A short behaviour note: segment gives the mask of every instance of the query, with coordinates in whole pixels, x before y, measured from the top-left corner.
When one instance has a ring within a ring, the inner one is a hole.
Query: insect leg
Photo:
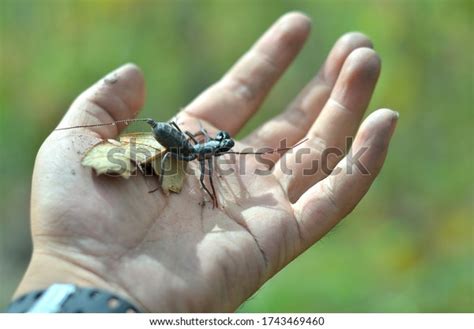
[[[205,140],[205,142],[207,142],[212,139],[209,135],[207,131],[203,126],[201,120],[198,120],[200,129],[199,130],[198,132],[194,133],[190,133],[189,131],[185,131],[186,136],[187,135],[194,140],[196,136],[204,136]],[[191,136],[192,134],[192,138]]]
[[[210,185],[211,185],[213,196],[214,194],[214,207],[217,208],[218,206],[218,201],[217,196],[213,182],[212,175],[213,177],[213,157],[211,157],[208,159],[209,175]]]
[[[205,142],[209,142],[207,141],[211,140],[211,138],[208,133],[206,129],[205,128],[201,128],[200,133],[205,136]]]
[[[160,164],[160,169],[159,182],[159,186],[162,186],[163,181],[164,169],[166,159],[170,156],[170,154],[172,153],[168,152],[162,157]]]
[[[197,135],[190,133],[192,132],[186,131],[182,131],[175,121],[170,121],[169,124],[173,126],[175,128],[180,132],[183,134],[187,135],[194,143],[194,144],[198,144],[199,143],[195,137]]]
[[[149,191],[147,192],[149,193],[153,193],[157,191],[160,187],[157,187],[153,189]]]
[[[207,141],[211,140],[211,138],[208,133],[208,132],[204,127],[202,124],[201,120],[198,120],[200,128],[199,134],[200,134],[204,135],[205,139],[205,142],[209,142]]]
[[[176,128],[179,132],[183,133],[182,131],[175,121],[170,121],[169,124]]]
[[[208,135],[207,131],[199,131],[196,133],[192,133],[188,131],[183,132],[196,144],[199,144],[199,141],[195,138],[198,136],[204,136],[204,143],[206,143],[210,140],[213,139]]]
[[[183,132],[195,143],[193,144],[199,144],[199,143],[195,137],[197,135],[190,133],[192,132],[187,131]]]
[[[201,186],[202,186],[204,190],[208,193],[211,198],[213,202],[213,207],[215,204],[215,197],[209,190],[206,186],[204,182],[205,174],[205,159],[203,158],[201,159],[199,159],[201,172],[200,179]]]

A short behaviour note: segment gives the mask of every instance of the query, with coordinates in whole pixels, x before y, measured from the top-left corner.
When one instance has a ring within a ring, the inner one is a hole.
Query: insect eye
[[[230,139],[230,134],[228,132],[224,131],[219,131],[216,135],[216,139],[219,140]]]
[[[228,151],[233,147],[235,143],[234,142],[232,139],[228,139],[224,141],[222,147],[223,150]]]
[[[219,140],[223,140],[223,135],[222,133],[224,132],[220,131],[216,134],[216,138],[214,139],[221,141]]]

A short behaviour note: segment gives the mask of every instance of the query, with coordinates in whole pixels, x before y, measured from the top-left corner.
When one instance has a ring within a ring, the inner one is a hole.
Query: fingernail
[[[112,85],[116,83],[119,79],[119,72],[115,71],[113,72],[108,74],[103,80],[104,83],[108,85]]]
[[[396,125],[399,119],[400,115],[398,111],[393,111],[392,122],[392,127],[393,129]]]
[[[400,115],[398,111],[392,111],[392,115],[390,127],[390,132],[387,137],[388,137],[389,140],[392,136],[394,132],[397,125],[397,123],[399,119]]]
[[[394,120],[398,120],[400,116],[400,113],[397,111],[393,111],[394,113]]]
[[[118,82],[118,81],[120,77],[123,73],[125,71],[131,67],[135,65],[131,63],[127,63],[122,65],[106,75],[103,79],[103,82],[108,85],[112,85]]]

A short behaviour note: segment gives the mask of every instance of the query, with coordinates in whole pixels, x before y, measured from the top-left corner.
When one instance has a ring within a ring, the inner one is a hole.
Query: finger
[[[398,119],[398,113],[387,109],[383,109],[374,112],[364,121],[356,137],[350,155],[341,160],[330,176],[312,187],[293,205],[303,244],[308,247],[322,237],[354,208],[366,193],[379,172],[385,159],[389,143]]]
[[[119,120],[134,118],[144,104],[145,96],[145,85],[143,76],[140,69],[135,64],[125,64],[96,83],[80,95],[73,103],[57,128],[62,128],[74,126],[107,123]],[[114,138],[124,126],[117,125],[83,128],[98,134],[103,138]]]
[[[281,164],[276,165],[275,172],[291,201],[295,201],[312,185],[326,177],[346,153],[348,141],[354,134],[367,107],[376,84],[380,71],[380,59],[373,49],[365,48],[358,48],[351,53],[346,60],[328,101],[315,122],[307,133],[308,141],[297,148],[291,153],[284,154],[280,161],[284,161],[287,168],[292,171],[293,175],[287,175],[278,168],[282,168]],[[299,152],[300,156],[294,156]]]
[[[257,110],[270,90],[297,54],[302,47],[309,33],[310,27],[310,19],[301,13],[289,13],[280,18],[234,66],[229,71],[222,79],[203,93],[183,111],[188,114],[199,119],[205,120],[220,129],[228,131],[234,136],[242,126]]]
[[[354,50],[361,47],[372,47],[371,41],[364,34],[356,32],[351,32],[340,37],[331,50],[325,62],[317,74],[306,86],[302,91],[283,113],[272,119],[256,130],[244,140],[245,144],[259,146],[268,146],[274,148],[279,147],[278,143],[285,139],[289,145],[293,144],[304,137],[308,130],[316,119],[328,98],[340,73],[342,67],[347,57]]]

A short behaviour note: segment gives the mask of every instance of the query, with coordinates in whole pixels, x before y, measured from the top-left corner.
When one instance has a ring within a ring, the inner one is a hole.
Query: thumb
[[[143,105],[145,100],[145,84],[142,72],[135,64],[125,64],[109,74],[84,92],[75,100],[64,117],[59,124],[58,128],[106,123],[135,117]],[[124,126],[109,125],[111,126],[91,127],[85,127],[88,131],[99,134],[103,138],[114,138]]]

